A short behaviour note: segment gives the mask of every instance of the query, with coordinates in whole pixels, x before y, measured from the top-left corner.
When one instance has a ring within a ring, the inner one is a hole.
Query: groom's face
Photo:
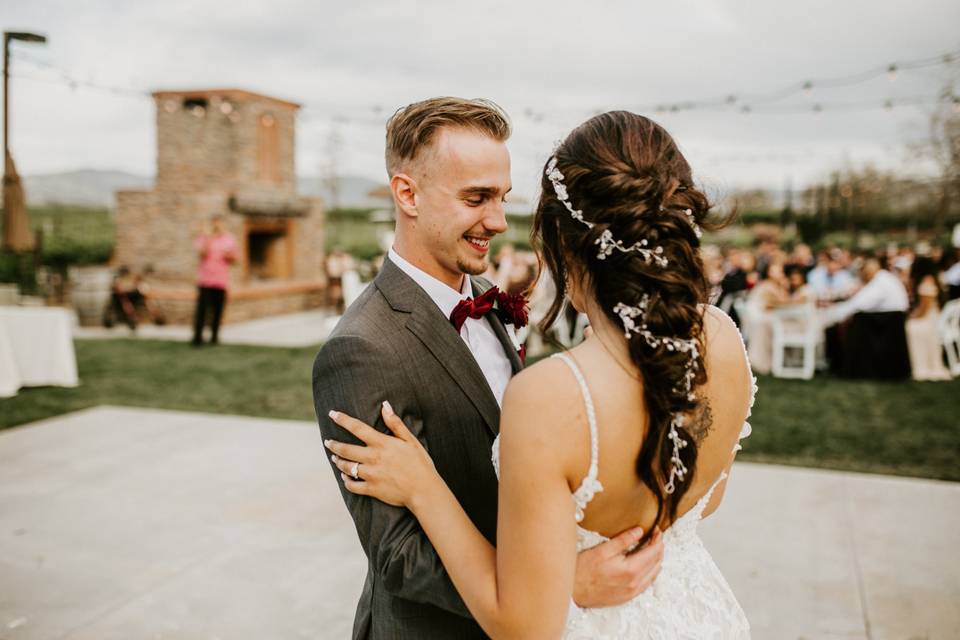
[[[417,195],[417,238],[438,268],[452,275],[466,274],[477,275],[484,273],[489,267],[490,239],[508,229],[504,213],[504,200],[511,187],[509,154],[505,144],[479,132],[460,128],[448,128],[440,131],[420,162]]]

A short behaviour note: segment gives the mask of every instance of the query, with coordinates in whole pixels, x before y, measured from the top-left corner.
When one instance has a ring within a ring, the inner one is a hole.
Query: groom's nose
[[[486,214],[482,222],[484,229],[488,232],[494,234],[499,234],[505,232],[508,226],[505,214],[505,208],[503,202],[496,201],[491,203],[486,209]]]

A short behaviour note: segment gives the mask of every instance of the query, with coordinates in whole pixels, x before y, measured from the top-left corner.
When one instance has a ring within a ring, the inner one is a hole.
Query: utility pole
[[[3,34],[3,118],[4,160],[3,193],[3,249],[19,252],[28,251],[34,248],[34,237],[30,230],[29,221],[27,217],[24,193],[9,148],[9,44],[13,39],[27,42],[46,43],[46,36],[24,32],[5,32]]]

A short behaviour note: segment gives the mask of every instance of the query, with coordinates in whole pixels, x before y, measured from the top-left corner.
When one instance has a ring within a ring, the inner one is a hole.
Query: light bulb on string
[[[803,92],[805,96],[809,98],[812,95],[813,85],[812,81],[807,81],[803,83]]]
[[[953,104],[953,109],[954,113],[960,113],[960,97],[954,96],[952,100]]]
[[[892,111],[894,107],[894,104],[892,100],[889,99],[884,102],[884,108],[888,111]]]
[[[822,116],[823,110],[823,106],[819,103],[814,105],[812,109],[815,115],[815,118],[819,120]]]
[[[898,68],[896,64],[890,64],[887,70],[888,79],[892,82],[896,80]]]

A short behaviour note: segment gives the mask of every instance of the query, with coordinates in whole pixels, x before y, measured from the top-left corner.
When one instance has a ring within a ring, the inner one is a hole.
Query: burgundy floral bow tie
[[[490,289],[476,298],[470,298],[460,301],[451,313],[450,320],[458,334],[467,318],[479,319],[483,317],[493,309],[500,293],[499,289],[495,286]]]

